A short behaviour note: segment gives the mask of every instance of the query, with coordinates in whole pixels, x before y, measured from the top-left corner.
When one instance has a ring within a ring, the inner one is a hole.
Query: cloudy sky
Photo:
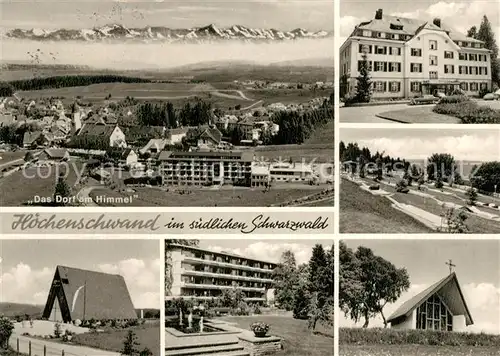
[[[263,27],[290,30],[300,27],[316,30],[333,30],[333,0],[228,0],[206,1],[194,0],[182,1],[160,0],[142,0],[137,1],[121,0],[102,0],[98,1],[90,0],[69,1],[63,0],[0,0],[2,7],[1,26],[6,27],[35,28],[55,28],[62,27],[80,28],[97,26],[110,23],[121,23],[127,26],[136,27],[141,27],[149,25],[164,26],[176,28],[188,28],[213,23],[219,26],[230,26],[235,24],[253,27]]]
[[[334,241],[324,240],[315,240],[311,239],[305,240],[269,240],[271,239],[261,240],[242,239],[236,240],[216,240],[202,239],[199,244],[200,247],[215,251],[224,251],[251,258],[261,259],[265,261],[278,263],[283,252],[287,250],[294,252],[297,264],[307,263],[311,256],[312,249],[316,243],[322,244],[326,250],[330,250]]]
[[[438,17],[442,19],[443,23],[465,34],[470,27],[480,25],[483,15],[487,15],[492,27],[496,34],[497,43],[500,39],[500,8],[497,0],[471,0],[437,1],[425,0],[413,1],[391,0],[343,0],[340,5],[340,31],[341,43],[350,35],[356,25],[363,21],[368,21],[374,18],[376,10],[380,8],[384,10],[384,14],[428,20]]]
[[[409,159],[424,159],[435,153],[448,153],[453,155],[457,160],[500,161],[500,129],[479,130],[461,129],[456,130],[428,129],[382,129],[378,128],[362,129],[341,129],[340,131],[340,138],[344,143],[357,142],[359,146],[367,146],[372,152],[379,151],[391,156]]]
[[[0,242],[0,301],[44,305],[46,301],[52,279],[57,265],[63,265],[71,267],[122,275],[125,279],[135,308],[159,308],[161,304],[159,288],[161,279],[160,270],[159,245],[158,241],[138,240],[5,240]]]
[[[408,292],[404,293],[397,303],[387,305],[384,309],[384,313],[387,317],[404,302],[425,289],[448,275],[449,271],[446,261],[452,259],[457,276],[473,319],[475,324],[468,327],[466,331],[500,334],[500,242],[491,240],[369,240],[345,240],[347,246],[355,250],[360,245],[370,248],[378,255],[390,261],[398,268],[406,268],[410,277],[411,286]],[[353,322],[341,314],[339,323],[341,327],[355,326]],[[383,327],[383,320],[379,317],[370,321],[370,327]],[[362,326],[362,322],[356,326]]]

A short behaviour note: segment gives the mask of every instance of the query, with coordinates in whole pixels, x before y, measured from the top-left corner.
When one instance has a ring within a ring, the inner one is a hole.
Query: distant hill
[[[35,305],[15,303],[5,302],[0,302],[0,315],[6,316],[10,318],[17,316],[23,316],[27,314],[34,318],[41,317],[43,312],[44,306],[40,305]]]
[[[334,59],[329,57],[323,58],[314,58],[304,59],[285,61],[276,62],[271,64],[271,66],[276,66],[311,67],[331,67],[333,72],[334,64]]]

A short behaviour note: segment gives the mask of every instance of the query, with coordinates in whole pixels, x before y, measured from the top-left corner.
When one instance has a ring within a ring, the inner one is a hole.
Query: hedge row
[[[488,106],[479,105],[472,101],[462,101],[464,102],[448,103],[441,102],[434,107],[433,111],[439,114],[450,115],[459,118],[464,124],[496,124],[500,123],[500,110],[493,109]]]
[[[377,328],[339,328],[339,338],[342,344],[358,344],[381,345],[399,345],[406,344],[429,345],[454,346],[472,346],[495,347],[500,347],[500,336],[481,333],[477,334],[456,332],[444,332],[428,330],[401,330]]]

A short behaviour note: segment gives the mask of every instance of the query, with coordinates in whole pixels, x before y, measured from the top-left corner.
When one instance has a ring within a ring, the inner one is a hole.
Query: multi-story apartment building
[[[275,263],[248,258],[225,252],[217,252],[191,246],[177,245],[169,245],[168,252],[171,265],[172,287],[166,298],[171,299],[180,297],[201,300],[207,300],[218,297],[224,289],[237,288],[241,289],[246,296],[245,300],[249,302],[263,304],[274,299],[272,272],[276,267]]]
[[[158,157],[161,172],[166,185],[190,185],[194,186],[232,184],[247,186],[251,186],[251,173],[253,157],[253,151],[208,151],[182,152],[162,151]]]
[[[466,36],[443,25],[440,19],[435,19],[431,22],[414,19],[383,15],[383,10],[379,9],[372,20],[360,23],[340,48],[340,83],[343,93],[354,93],[361,63],[363,58],[363,53],[367,53],[374,97],[384,98],[411,97],[439,92],[449,93],[459,87],[470,95],[478,95],[481,90],[491,90],[491,66],[490,51],[484,47],[484,42]]]

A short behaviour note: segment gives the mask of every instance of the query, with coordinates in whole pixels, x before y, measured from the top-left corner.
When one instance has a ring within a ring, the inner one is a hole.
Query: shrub
[[[56,324],[55,322],[54,329],[54,337],[56,338],[60,338],[62,334],[61,324],[57,322]]]
[[[152,351],[148,348],[147,347],[145,348],[144,349],[140,351],[139,356],[151,356],[153,355]]]
[[[476,204],[478,195],[476,190],[472,187],[468,189],[466,193],[468,199],[467,203],[470,205],[474,206]]]
[[[438,178],[435,183],[435,188],[438,189],[439,189],[443,188],[443,184],[442,179]]]
[[[253,314],[258,314],[256,315],[261,314],[262,314],[262,312],[259,306],[258,305],[254,307]]]
[[[5,317],[0,317],[0,348],[7,348],[8,344],[8,342],[12,334],[14,329],[14,325],[11,320]]]
[[[452,104],[453,103],[458,103],[465,102],[471,100],[465,95],[453,95],[445,97],[444,97],[439,100],[439,103],[442,104],[448,103]]]
[[[407,193],[409,192],[409,188],[407,188],[408,184],[407,180],[405,179],[400,179],[396,184],[396,192]]]
[[[464,123],[480,123],[491,124],[500,123],[500,110],[495,110],[488,106],[480,105],[472,101],[462,101],[464,102],[452,103],[438,103],[433,109],[433,111],[439,114],[450,115],[459,118]]]
[[[135,355],[139,352],[136,347],[140,344],[137,341],[137,337],[133,331],[129,330],[125,338],[123,343],[123,347],[121,351],[121,355]]]

